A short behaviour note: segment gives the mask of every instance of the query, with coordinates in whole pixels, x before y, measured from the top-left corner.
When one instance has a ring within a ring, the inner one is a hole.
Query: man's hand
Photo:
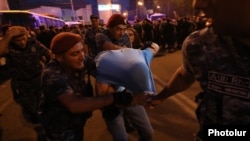
[[[28,31],[24,28],[26,27],[18,26],[11,26],[13,27],[9,27],[9,28],[6,32],[5,36],[9,37],[10,38],[24,34],[28,33],[26,32]]]
[[[150,47],[150,50],[151,48],[154,55],[158,52],[160,48],[159,45],[153,42]]]
[[[134,105],[139,104],[145,106],[146,106],[149,104],[147,103],[151,101],[151,96],[152,94],[148,92],[141,92],[143,93],[134,94],[133,98],[133,102],[132,100],[131,105]]]
[[[157,105],[161,104],[163,102],[163,98],[162,100],[159,96],[155,95],[152,95],[150,101],[149,100],[147,104],[149,104],[146,106],[151,107],[155,107]]]
[[[27,34],[27,30],[24,27],[20,26],[13,26],[9,27],[2,39],[0,41],[0,57],[6,55],[4,54],[8,54],[9,52],[9,44],[12,38],[16,36],[22,35],[23,34]]]
[[[131,105],[133,98],[133,94],[129,91],[127,91],[126,89],[121,92],[117,92],[113,93],[114,103],[114,104],[119,105],[121,105],[126,106]]]
[[[145,44],[145,49],[148,48],[151,50],[154,55],[158,52],[160,48],[159,45],[151,41],[147,41]]]

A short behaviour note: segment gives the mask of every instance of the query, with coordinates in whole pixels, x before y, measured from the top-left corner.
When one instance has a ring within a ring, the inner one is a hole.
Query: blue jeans
[[[107,127],[113,138],[113,141],[128,141],[128,134],[127,134],[124,122],[123,115],[124,113],[128,117],[132,124],[136,129],[138,133],[139,137],[138,136],[138,141],[152,141],[153,135],[153,129],[150,122],[147,114],[143,106],[139,105],[134,105],[136,106],[131,106],[123,108],[121,113],[114,119],[110,121],[109,120],[105,120]]]

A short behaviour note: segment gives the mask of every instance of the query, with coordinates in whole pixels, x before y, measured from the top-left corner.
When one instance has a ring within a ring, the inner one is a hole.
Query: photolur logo
[[[245,130],[238,130],[236,129],[232,130],[228,130],[228,129],[220,131],[216,129],[208,129],[208,136],[223,136],[221,137],[228,136],[235,136],[233,137],[240,136],[246,136],[247,131]]]

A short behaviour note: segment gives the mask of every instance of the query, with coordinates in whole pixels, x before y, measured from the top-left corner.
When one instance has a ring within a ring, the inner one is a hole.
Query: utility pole
[[[77,20],[77,19],[74,8],[73,0],[70,0],[72,10],[73,16],[73,21]]]

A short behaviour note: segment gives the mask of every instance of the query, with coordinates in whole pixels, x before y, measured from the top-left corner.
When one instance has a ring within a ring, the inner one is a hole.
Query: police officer
[[[26,120],[34,124],[38,124],[40,126],[35,126],[35,130],[36,130],[38,134],[38,139],[41,134],[43,134],[41,129],[40,122],[38,117],[39,105],[39,101],[41,94],[40,79],[42,70],[46,63],[51,59],[51,55],[49,50],[42,44],[35,39],[29,37],[25,28],[20,26],[14,26],[6,25],[2,27],[3,33],[3,38],[0,42],[0,57],[6,57],[6,63],[8,66],[9,71],[11,75],[11,87],[13,94],[14,99],[22,108],[23,113]]]
[[[125,91],[111,95],[95,97],[91,97],[90,91],[86,87],[87,83],[83,80],[87,70],[90,72],[95,68],[95,63],[91,61],[90,57],[86,56],[81,36],[77,34],[68,32],[63,32],[56,35],[52,40],[50,48],[55,55],[55,59],[51,60],[44,71],[42,78],[42,87],[44,95],[44,103],[42,107],[42,116],[44,120],[44,124],[48,138],[52,141],[82,141],[84,136],[83,132],[83,128],[87,120],[91,115],[91,111],[99,108],[113,104],[117,105],[131,105],[132,99],[140,103],[145,101],[148,97],[142,93],[133,97],[131,93]]]

